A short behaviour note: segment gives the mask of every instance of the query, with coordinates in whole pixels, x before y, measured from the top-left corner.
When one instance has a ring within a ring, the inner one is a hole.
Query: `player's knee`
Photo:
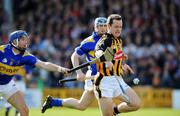
[[[141,101],[139,97],[138,99],[135,100],[131,105],[135,111],[139,109],[140,109],[141,105]]]
[[[139,97],[138,100],[137,99],[136,104],[137,110],[140,109],[141,105],[141,99]]]
[[[79,101],[78,106],[77,104],[77,109],[81,111],[83,111],[87,109],[88,105],[85,104]]]
[[[26,114],[29,114],[29,109],[27,107],[25,110]]]
[[[28,116],[29,114],[29,110],[26,106],[25,109],[24,107],[22,111],[19,111],[22,116]]]
[[[114,114],[110,111],[112,110],[108,111],[110,110],[106,111],[105,110],[102,114],[104,115],[102,116],[112,116]]]
[[[82,105],[79,105],[77,108],[77,109],[82,111],[86,110],[87,107]]]
[[[138,110],[139,108],[140,110],[140,104],[136,104],[132,107],[134,107],[134,111]]]
[[[81,111],[85,111],[87,109],[83,107],[78,109]]]

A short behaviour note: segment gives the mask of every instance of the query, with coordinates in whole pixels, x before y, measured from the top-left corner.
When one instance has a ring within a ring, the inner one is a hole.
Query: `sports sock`
[[[15,116],[18,116],[19,112],[20,111],[15,110]]]
[[[12,107],[7,107],[6,109],[5,116],[9,116],[9,112],[11,108]]]
[[[53,107],[54,106],[62,106],[62,99],[55,98],[54,97],[51,101],[50,105]]]
[[[119,114],[120,112],[119,113],[118,109],[116,105],[114,108],[114,114]]]

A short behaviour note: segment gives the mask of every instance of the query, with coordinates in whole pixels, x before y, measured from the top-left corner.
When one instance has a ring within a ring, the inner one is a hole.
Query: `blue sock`
[[[51,104],[49,104],[53,107],[54,106],[62,106],[62,99],[54,98],[51,100]]]
[[[8,112],[11,108],[12,107],[6,107],[6,109]]]

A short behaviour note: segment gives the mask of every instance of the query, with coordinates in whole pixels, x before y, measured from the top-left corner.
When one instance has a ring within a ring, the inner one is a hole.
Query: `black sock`
[[[15,116],[17,116],[19,113],[19,111],[15,110]]]
[[[6,109],[5,116],[9,116],[10,107],[9,107],[7,108]]]
[[[120,112],[119,113],[118,109],[116,105],[114,108],[114,114],[119,114]]]

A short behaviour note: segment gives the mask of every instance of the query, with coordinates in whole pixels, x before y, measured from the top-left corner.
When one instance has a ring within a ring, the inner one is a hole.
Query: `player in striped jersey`
[[[91,65],[85,75],[82,71],[83,70],[78,70],[76,71],[77,75],[77,79],[81,81],[85,81],[84,91],[82,96],[81,96],[80,100],[73,98],[63,98],[65,99],[58,98],[54,98],[50,96],[47,96],[47,98],[42,107],[42,113],[43,113],[48,109],[54,107],[66,107],[84,111],[94,100],[95,99],[93,89],[93,81],[94,77],[97,73],[96,64],[92,64],[94,65]],[[95,59],[95,55],[94,50],[97,42],[98,42],[102,35],[103,34],[107,32],[107,23],[106,25],[107,19],[104,17],[99,17],[95,19],[94,28],[95,31],[94,31],[92,35],[83,40],[81,43],[75,50],[71,57],[72,63],[74,67],[78,66],[79,64],[79,60],[82,56],[86,56],[86,60],[89,61],[91,61]],[[131,68],[126,64],[124,65],[124,69],[127,72],[133,73]]]
[[[98,63],[97,65],[99,73],[95,81],[95,89],[94,89],[97,100],[98,98],[99,106],[100,108],[103,116],[112,116],[114,110],[114,114],[117,114],[122,112],[126,112],[138,110],[140,106],[140,99],[138,96],[131,87],[130,87],[123,81],[122,77],[123,73],[122,62],[127,59],[127,55],[125,55],[122,51],[122,40],[120,36],[122,29],[122,19],[120,15],[116,14],[113,14],[108,17],[107,23],[108,27],[108,33],[104,34],[96,46],[96,50],[95,54],[97,57],[102,55],[102,53],[107,49],[105,48],[110,47],[115,51],[113,52],[118,53],[119,60],[115,60],[108,62],[102,63]],[[122,103],[117,106],[114,107],[113,104],[112,98],[113,98],[116,97],[123,101]]]

